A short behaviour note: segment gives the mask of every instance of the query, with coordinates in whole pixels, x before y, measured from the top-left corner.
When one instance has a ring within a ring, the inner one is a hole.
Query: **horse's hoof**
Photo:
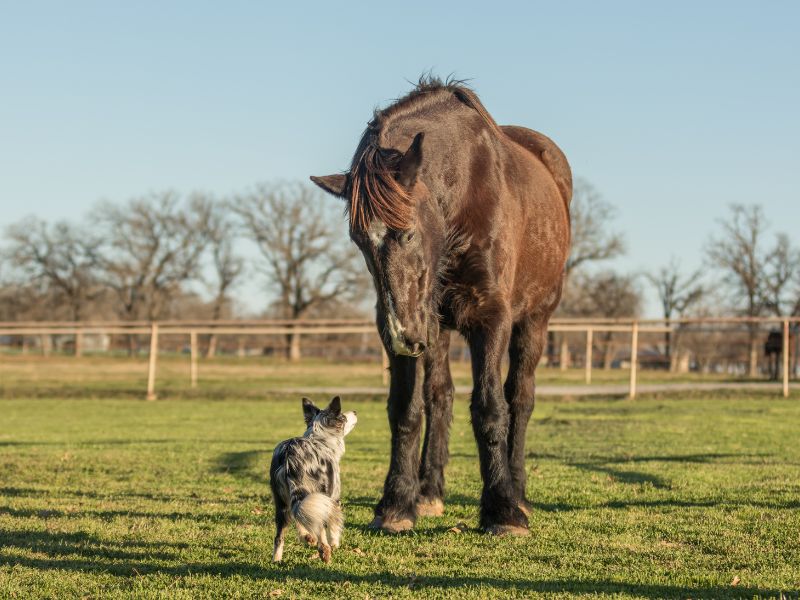
[[[376,515],[373,519],[368,526],[371,529],[378,530],[382,528],[383,523],[383,519],[380,515]]]
[[[437,517],[444,515],[444,505],[442,500],[434,498],[435,499],[426,499],[417,503],[416,508],[418,516]]]
[[[504,536],[508,535],[521,537],[524,536],[528,536],[530,532],[528,528],[514,525],[491,525],[485,529],[486,533],[498,536]]]
[[[524,513],[526,517],[530,517],[530,516],[533,511],[533,506],[530,502],[523,498],[518,504],[519,509]]]
[[[383,521],[380,527],[385,533],[396,534],[411,530],[414,526],[414,522],[410,519],[388,520],[383,520]]]

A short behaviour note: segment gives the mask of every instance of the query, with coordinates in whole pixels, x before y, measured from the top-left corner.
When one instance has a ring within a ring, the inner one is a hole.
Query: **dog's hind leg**
[[[297,526],[298,538],[300,542],[312,546],[317,546],[317,540],[315,536],[311,533],[301,524],[297,521],[296,526]]]
[[[343,514],[340,506],[338,504],[332,511],[327,526],[330,545],[332,549],[339,549],[341,542],[341,537],[343,529]]]
[[[317,547],[320,558],[326,563],[330,563],[332,551],[331,547],[328,542],[324,526],[320,530],[318,534],[318,543]]]
[[[273,562],[280,562],[282,558],[286,530],[288,529],[289,524],[291,517],[289,510],[280,503],[276,502],[276,509],[275,519],[276,525],[276,535],[274,541],[273,558]]]

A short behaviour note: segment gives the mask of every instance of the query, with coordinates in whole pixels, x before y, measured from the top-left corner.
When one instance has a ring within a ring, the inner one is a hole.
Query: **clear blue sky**
[[[576,174],[589,180],[619,209],[618,227],[627,233],[630,254],[613,266],[629,271],[662,265],[674,254],[687,268],[699,266],[704,242],[730,202],[761,203],[776,228],[795,234],[800,215],[800,2],[429,2],[30,2],[0,3],[0,227],[33,213],[48,219],[79,218],[100,198],[118,201],[152,190],[236,192],[258,181],[300,178],[344,169],[373,107],[405,93],[423,70],[468,78],[499,123],[528,125],[551,136],[564,148]]]

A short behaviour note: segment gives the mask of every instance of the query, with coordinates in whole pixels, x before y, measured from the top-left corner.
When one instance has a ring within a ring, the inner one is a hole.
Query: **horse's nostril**
[[[414,342],[412,345],[411,349],[413,354],[419,354],[425,351],[426,347],[424,343],[422,342]]]

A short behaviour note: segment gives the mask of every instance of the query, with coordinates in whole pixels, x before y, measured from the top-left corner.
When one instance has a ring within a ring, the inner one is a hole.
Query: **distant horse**
[[[388,408],[391,437],[391,459],[382,497],[376,507],[373,525],[392,533],[412,528],[418,515],[443,514],[444,468],[448,458],[448,440],[454,390],[448,362],[450,330],[457,330],[469,341],[474,385],[470,407],[483,481],[479,524],[490,533],[526,534],[531,506],[525,497],[525,432],[534,404],[534,372],[545,344],[548,321],[560,299],[570,238],[569,205],[572,193],[571,170],[561,150],[546,136],[519,126],[498,126],[472,91],[459,82],[424,79],[406,96],[375,114],[361,138],[348,173],[311,178],[320,188],[347,201],[351,238],[363,253],[377,292],[376,322],[390,360],[391,379]],[[503,383],[501,365],[506,350],[510,359],[508,375]],[[421,458],[419,447],[423,416],[426,424]]]
[[[764,344],[764,353],[767,360],[769,376],[773,380],[778,380],[781,370],[781,360],[783,353],[783,329],[773,329],[768,332],[767,338]],[[794,324],[790,327],[789,338],[789,363],[792,364],[792,349],[796,344],[798,325]]]

